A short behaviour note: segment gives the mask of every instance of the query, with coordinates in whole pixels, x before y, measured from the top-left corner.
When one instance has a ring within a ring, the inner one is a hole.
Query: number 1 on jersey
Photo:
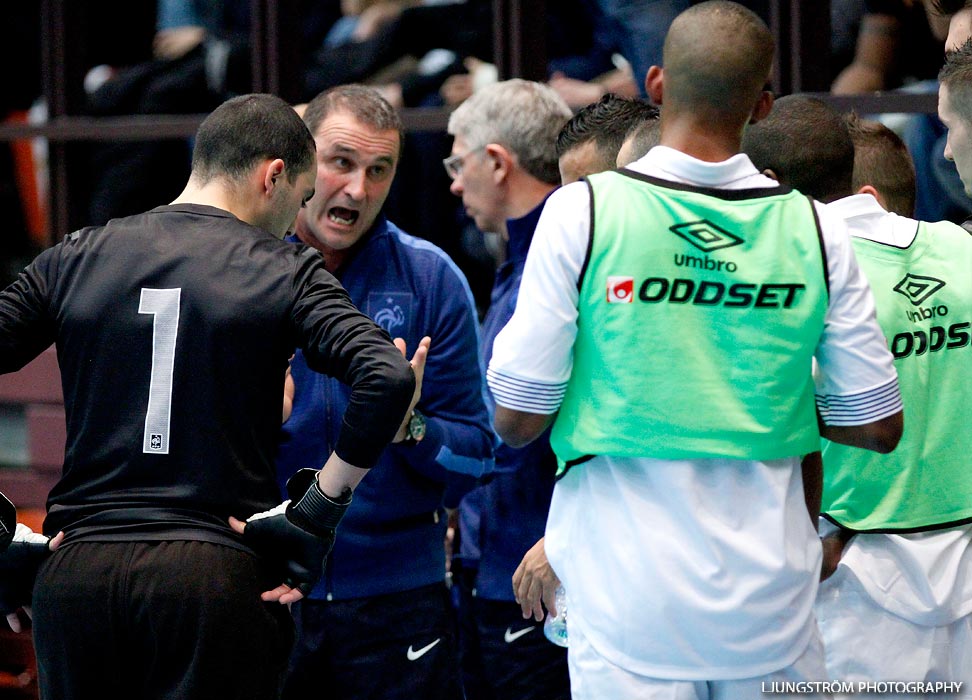
[[[152,360],[149,394],[143,438],[143,453],[168,454],[170,425],[173,371],[179,319],[181,289],[154,289],[142,288],[138,313],[153,315]]]

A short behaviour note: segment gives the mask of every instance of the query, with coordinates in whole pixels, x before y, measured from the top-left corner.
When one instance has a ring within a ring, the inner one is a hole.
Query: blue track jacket
[[[381,216],[336,274],[358,308],[395,337],[405,338],[409,359],[423,335],[432,337],[418,410],[427,417],[427,435],[417,446],[391,444],[354,492],[352,504],[342,521],[323,578],[309,597],[317,599],[350,599],[404,591],[445,580],[443,539],[447,525],[443,507],[456,507],[464,494],[493,469],[493,433],[485,399],[485,382],[480,357],[477,317],[471,292],[462,273],[440,248],[405,233]],[[334,447],[350,392],[347,386],[309,369],[299,350],[291,364],[296,388],[292,414],[284,424],[277,462],[280,487],[300,468],[321,468]]]
[[[490,600],[514,601],[511,579],[524,554],[543,536],[554,485],[556,459],[549,444],[549,430],[525,447],[517,450],[501,443],[496,450],[496,468],[491,480],[465,497],[460,508],[460,556],[464,566],[478,569],[475,587],[477,597]],[[488,312],[483,323],[484,367],[490,359],[494,340],[513,314],[529,246],[543,207],[542,203],[524,217],[507,220],[508,241],[506,262],[497,271]]]

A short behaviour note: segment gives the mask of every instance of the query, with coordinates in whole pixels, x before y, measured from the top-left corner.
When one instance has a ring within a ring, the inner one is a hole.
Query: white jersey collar
[[[694,184],[698,186],[727,189],[735,189],[778,186],[776,181],[760,173],[745,154],[737,154],[724,161],[713,163],[697,159],[673,148],[659,145],[654,147],[645,156],[625,167],[643,174],[669,180]]]
[[[905,248],[911,245],[917,233],[918,224],[916,220],[891,213],[882,208],[876,199],[871,194],[856,194],[834,201],[826,206],[846,222],[850,233],[854,236],[901,248]]]

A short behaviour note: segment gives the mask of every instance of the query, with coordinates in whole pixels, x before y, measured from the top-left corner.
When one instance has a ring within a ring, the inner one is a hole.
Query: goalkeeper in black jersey
[[[62,476],[48,496],[44,535],[64,534],[63,543],[30,570],[0,565],[0,604],[7,609],[31,602],[43,698],[275,698],[294,632],[285,603],[299,599],[317,580],[352,491],[400,427],[424,367],[425,347],[419,347],[410,364],[383,330],[358,311],[313,249],[282,242],[302,205],[314,194],[315,142],[295,112],[277,97],[250,94],[226,102],[205,119],[196,136],[190,179],[172,204],[73,233],[40,255],[0,297],[0,372],[17,371],[54,342],[61,370],[67,422],[67,441]],[[326,464],[297,474],[290,483],[291,500],[280,505],[274,470],[286,365],[298,346],[311,367],[353,387],[340,436]],[[8,581],[36,573],[32,602],[7,597]],[[7,553],[35,543],[16,536]]]

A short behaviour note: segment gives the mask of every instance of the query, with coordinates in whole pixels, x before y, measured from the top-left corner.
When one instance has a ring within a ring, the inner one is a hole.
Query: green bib
[[[972,236],[962,228],[946,221],[934,224],[919,223],[917,237],[906,250],[860,238],[853,238],[856,257],[874,292],[878,319],[894,356],[904,409],[904,434],[896,449],[887,455],[828,442],[824,443],[824,483],[822,512],[843,526],[859,531],[904,531],[930,529],[972,520],[972,438],[966,404],[972,394]]]
[[[716,190],[679,185],[624,171],[603,173],[589,177],[592,215],[590,253],[580,284],[578,328],[571,377],[550,439],[562,470],[592,455],[686,459],[721,457],[766,460],[800,455],[820,449],[810,363],[822,333],[828,300],[825,263],[818,224],[810,199],[787,188]]]

